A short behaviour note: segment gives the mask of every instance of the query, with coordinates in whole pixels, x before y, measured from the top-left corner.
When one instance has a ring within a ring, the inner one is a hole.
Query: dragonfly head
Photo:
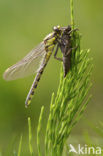
[[[60,26],[58,25],[59,26],[54,26],[53,29],[54,32],[59,33],[60,31]]]

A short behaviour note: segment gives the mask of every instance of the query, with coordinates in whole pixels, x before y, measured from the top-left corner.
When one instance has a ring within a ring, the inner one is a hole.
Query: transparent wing
[[[5,80],[14,80],[19,78],[23,78],[24,77],[32,74],[36,72],[38,69],[40,65],[40,63],[42,60],[46,52],[45,50],[45,46],[44,42],[41,42],[40,44],[29,53],[20,61],[15,64],[6,70],[3,76]]]

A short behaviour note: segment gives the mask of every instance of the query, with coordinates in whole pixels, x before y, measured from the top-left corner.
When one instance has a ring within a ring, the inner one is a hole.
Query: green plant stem
[[[70,4],[71,12],[71,21],[72,29],[74,29],[74,10],[73,6],[74,8],[73,1],[74,0],[70,0]]]
[[[43,115],[44,110],[44,106],[42,106],[40,114],[38,126],[37,131],[37,140],[38,154],[40,156],[42,156],[40,146],[40,138],[41,126]]]
[[[20,140],[18,152],[18,156],[22,155],[21,154],[21,149],[22,141],[22,137],[21,135]]]
[[[32,137],[31,126],[31,122],[30,117],[28,117],[28,121],[29,133],[29,146],[30,154],[33,155],[33,150],[31,140],[32,142]]]

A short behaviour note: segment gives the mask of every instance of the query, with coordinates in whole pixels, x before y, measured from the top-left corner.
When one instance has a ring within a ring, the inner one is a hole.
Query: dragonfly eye
[[[60,26],[54,26],[53,28],[54,32],[59,32],[60,30]]]

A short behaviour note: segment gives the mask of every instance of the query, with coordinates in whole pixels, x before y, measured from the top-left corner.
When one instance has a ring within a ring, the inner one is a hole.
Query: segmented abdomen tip
[[[26,101],[25,103],[25,107],[28,108],[29,104],[30,106],[31,101]]]

